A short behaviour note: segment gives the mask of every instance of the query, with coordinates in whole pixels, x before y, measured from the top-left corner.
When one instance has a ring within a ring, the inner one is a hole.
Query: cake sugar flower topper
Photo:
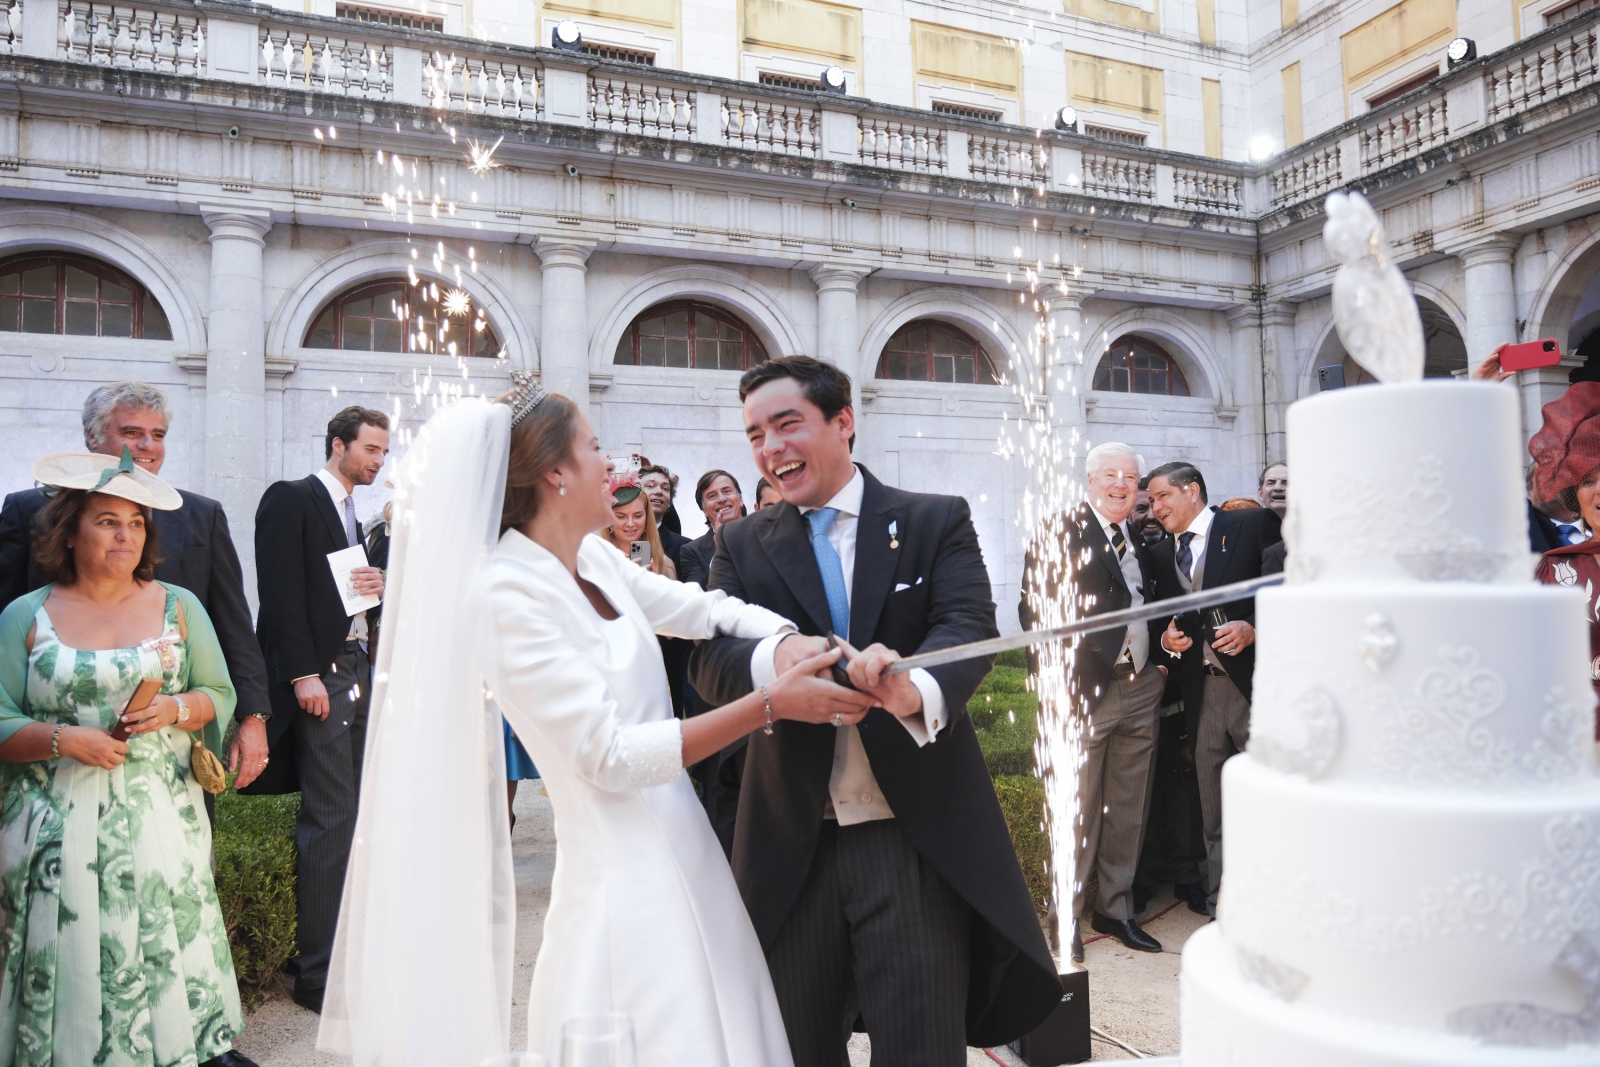
[[[1330,255],[1341,264],[1333,285],[1333,309],[1339,337],[1347,353],[1383,383],[1415,382],[1422,379],[1424,363],[1424,335],[1415,297],[1403,274],[1387,259],[1382,224],[1366,199],[1360,193],[1339,191],[1330,194],[1326,202],[1327,221],[1322,235]]]

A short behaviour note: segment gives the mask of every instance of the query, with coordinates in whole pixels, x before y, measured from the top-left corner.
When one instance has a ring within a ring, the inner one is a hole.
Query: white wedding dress
[[[486,677],[496,701],[540,770],[555,812],[558,860],[529,1002],[529,1048],[559,1062],[561,1023],[579,1013],[618,1010],[632,1017],[641,1067],[786,1067],[792,1061],[766,961],[720,846],[682,768],[682,744],[656,635],[700,640],[718,634],[760,638],[779,631],[787,621],[769,611],[646,572],[595,535],[584,540],[577,567],[620,614],[603,621],[558,559],[514,529],[504,535],[479,581],[480,637]]]
[[[792,1062],[766,963],[726,861],[681,768],[681,740],[654,632],[691,639],[719,633],[766,637],[786,624],[770,612],[644,572],[594,536],[581,547],[579,568],[621,614],[604,622],[555,558],[517,532],[499,536],[510,419],[508,407],[470,398],[443,407],[424,426],[396,469],[395,514],[359,809],[319,1034],[319,1049],[350,1057],[357,1067],[471,1067],[509,1050],[516,907],[504,783],[502,711],[538,763],[556,812],[559,857],[529,1004],[530,1047],[559,1065],[560,1024],[575,1014],[615,1009],[632,1017],[640,1067],[791,1067]]]

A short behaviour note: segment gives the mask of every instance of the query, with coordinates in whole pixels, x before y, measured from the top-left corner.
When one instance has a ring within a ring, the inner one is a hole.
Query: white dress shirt
[[[1190,551],[1193,558],[1191,571],[1186,574],[1178,567],[1179,580],[1186,592],[1194,592],[1203,583],[1206,547],[1214,515],[1209,506],[1204,506],[1184,532],[1191,532],[1195,534],[1190,543]],[[1222,668],[1221,660],[1210,644],[1202,641],[1203,659],[1213,667]],[[1169,650],[1168,655],[1178,656]],[[1177,551],[1176,539],[1173,551]]]
[[[314,473],[328,491],[340,523],[341,529],[345,528],[345,500],[352,495],[335,476],[324,467]],[[348,638],[364,640],[368,637],[368,629],[365,612],[358,612],[353,616]],[[360,525],[357,521],[358,544]]]
[[[1142,590],[1144,580],[1126,524],[1113,524],[1090,503],[1090,509],[1099,522],[1108,542],[1115,554],[1115,541],[1111,533],[1114,526],[1122,530],[1126,549],[1120,561],[1120,568],[1131,597],[1130,607],[1136,608],[1142,606],[1145,600]],[[1131,662],[1136,673],[1143,670],[1148,661],[1149,653],[1149,630],[1143,623],[1127,626],[1124,642],[1115,662]]]
[[[842,826],[894,817],[894,812],[883,798],[856,726],[838,727],[825,817],[836,818]],[[864,491],[864,478],[858,468],[849,483],[824,505],[839,512],[826,536],[840,557],[847,596],[852,595],[858,525]],[[912,669],[907,675],[922,697],[922,714],[897,718],[920,747],[935,740],[945,718],[943,693],[935,679],[926,670]],[[768,685],[776,678],[775,655],[777,646],[787,634],[777,634],[758,643],[752,656],[751,671],[754,686]],[[815,509],[801,508],[802,516]]]

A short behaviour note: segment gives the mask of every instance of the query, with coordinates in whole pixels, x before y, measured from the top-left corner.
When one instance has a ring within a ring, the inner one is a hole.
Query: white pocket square
[[[920,585],[923,581],[923,577],[918,577],[914,583],[897,583],[892,592],[896,593],[910,588],[914,585]]]

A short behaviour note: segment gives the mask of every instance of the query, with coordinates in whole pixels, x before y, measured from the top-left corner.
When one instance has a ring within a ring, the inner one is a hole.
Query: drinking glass
[[[548,1067],[548,1060],[542,1055],[530,1052],[512,1052],[489,1057],[481,1061],[477,1067]]]
[[[630,1017],[620,1012],[603,1012],[581,1015],[567,1021],[562,1028],[562,1050],[560,1067],[635,1067],[635,1051],[633,1030]]]

